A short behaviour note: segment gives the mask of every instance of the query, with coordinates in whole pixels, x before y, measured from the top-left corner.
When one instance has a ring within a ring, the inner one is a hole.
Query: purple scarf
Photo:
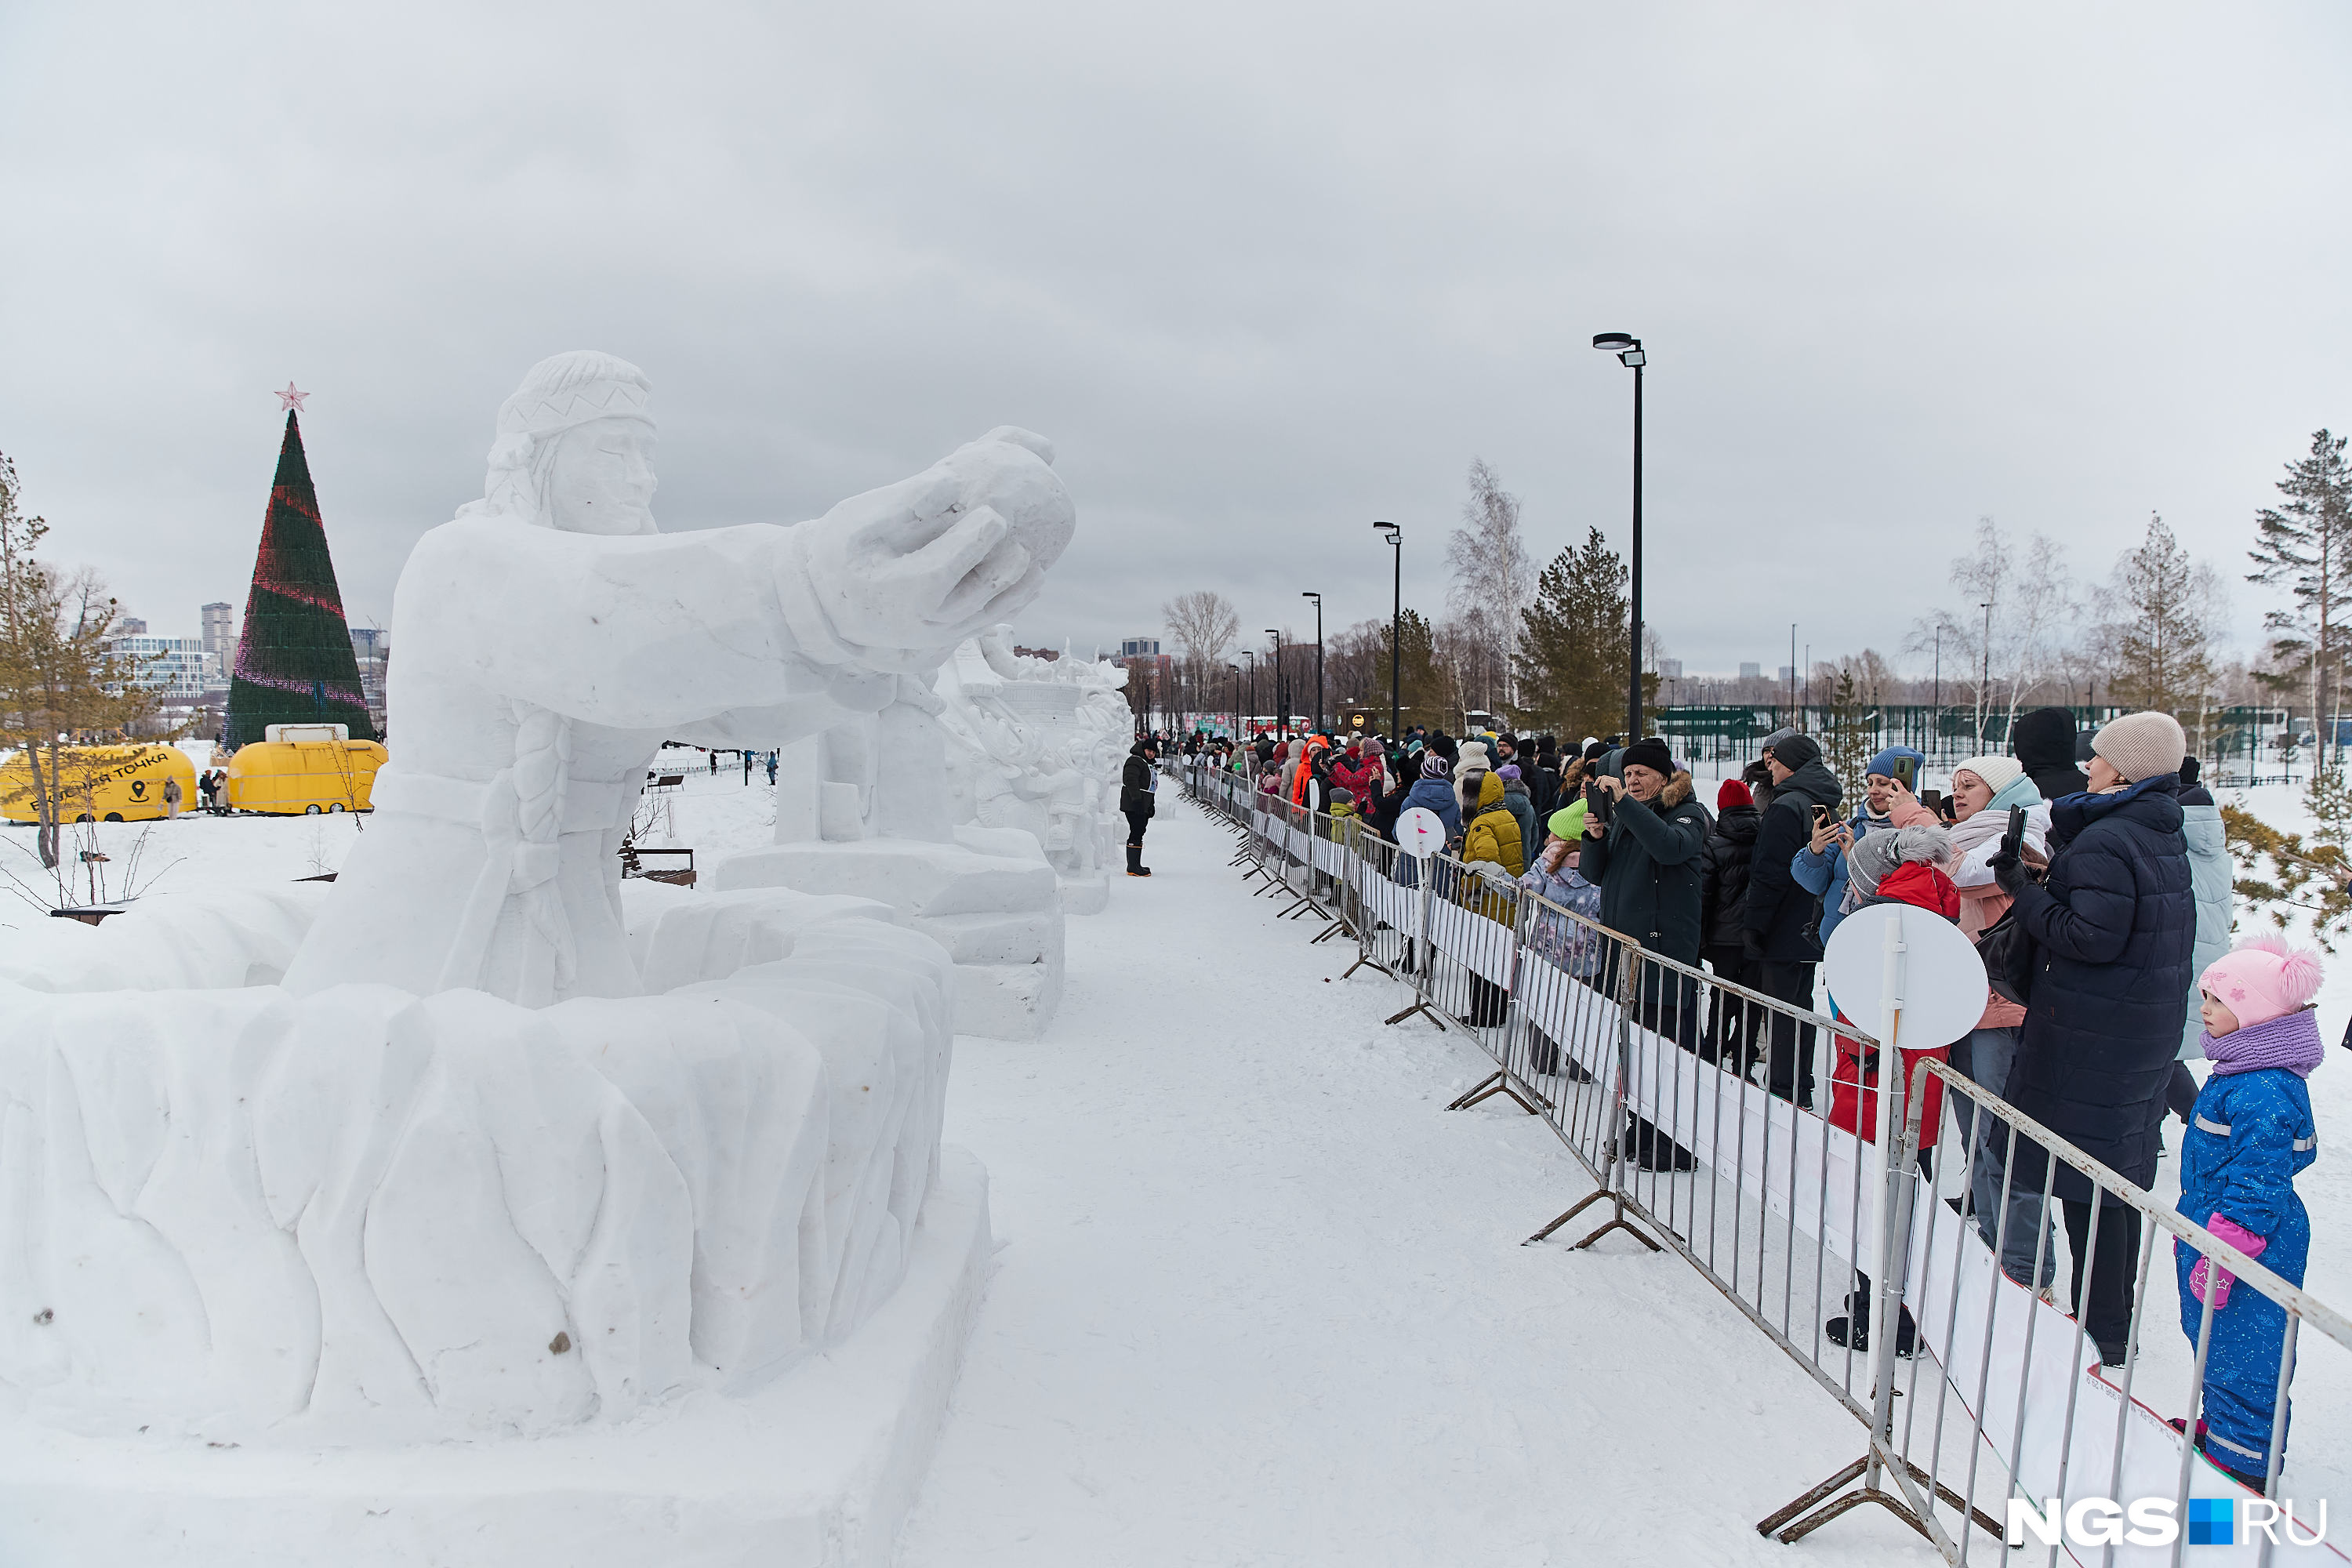
[[[2215,1076],[2283,1068],[2305,1079],[2325,1058],[2325,1049],[2316,1026],[2315,1011],[2306,1008],[2257,1025],[2247,1026],[2218,1038],[2206,1032],[2202,1043]]]

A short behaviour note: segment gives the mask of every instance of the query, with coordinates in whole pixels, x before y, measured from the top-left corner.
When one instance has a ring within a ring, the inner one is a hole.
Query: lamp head
[[[1639,368],[1647,363],[1640,339],[1624,332],[1605,332],[1595,335],[1592,342],[1596,349],[1617,353],[1622,364],[1632,368]]]
[[[1392,522],[1376,521],[1371,524],[1375,529],[1384,531],[1388,538],[1388,542],[1393,544],[1399,542],[1401,535],[1401,526]]]

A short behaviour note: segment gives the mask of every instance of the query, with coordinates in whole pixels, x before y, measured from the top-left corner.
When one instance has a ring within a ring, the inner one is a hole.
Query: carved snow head
[[[656,429],[646,412],[651,390],[641,370],[623,359],[593,351],[575,351],[549,358],[533,366],[498,413],[499,437],[490,451],[484,507],[539,526],[577,532],[615,535],[656,532],[650,504],[656,483],[653,465]]]

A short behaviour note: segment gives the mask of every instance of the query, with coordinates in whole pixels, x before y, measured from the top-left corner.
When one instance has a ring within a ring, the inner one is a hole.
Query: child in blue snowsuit
[[[2205,970],[2200,980],[2210,1076],[2195,1101],[2181,1159],[2179,1212],[2298,1288],[2304,1280],[2311,1234],[2309,1217],[2291,1184],[2315,1158],[2315,1125],[2305,1079],[2325,1056],[2311,1003],[2323,978],[2318,957],[2269,937],[2250,939]],[[2175,1250],[2183,1329],[2194,1344],[2211,1302],[2211,1326],[2198,1444],[2209,1458],[2257,1493],[2265,1490],[2286,1322],[2284,1309],[2252,1289],[2232,1293],[2233,1277],[2217,1262],[2176,1241]]]

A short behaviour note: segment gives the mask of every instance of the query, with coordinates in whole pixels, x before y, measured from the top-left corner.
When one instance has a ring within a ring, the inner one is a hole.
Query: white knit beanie
[[[1954,775],[1965,771],[1975,774],[1996,795],[2021,775],[2023,771],[2021,763],[2015,758],[2003,755],[1984,755],[1967,759],[1955,765]]]
[[[1488,770],[1490,766],[1487,747],[1481,742],[1468,742],[1459,745],[1454,774],[1457,781],[1473,772]]]
[[[2098,731],[2093,741],[2093,752],[2114,766],[2127,784],[2179,772],[2188,748],[2182,726],[2170,715],[2156,711],[2140,711],[2116,718]]]

